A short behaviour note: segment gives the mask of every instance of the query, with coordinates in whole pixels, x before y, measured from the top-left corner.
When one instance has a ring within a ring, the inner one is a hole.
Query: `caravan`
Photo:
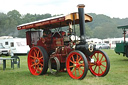
[[[0,43],[2,44],[4,48],[12,50],[11,51],[11,53],[16,54],[27,54],[28,53],[30,49],[28,45],[26,45],[26,38],[2,38],[4,39],[0,39]]]
[[[116,47],[116,43],[120,43],[124,41],[122,40],[125,38],[121,37],[123,38],[113,38],[103,39],[103,43],[107,43],[111,46],[109,47],[113,49]],[[128,40],[128,38],[126,38],[126,43]]]
[[[86,40],[88,42],[93,42],[94,44],[98,44],[102,43],[102,39],[95,38],[91,38]]]

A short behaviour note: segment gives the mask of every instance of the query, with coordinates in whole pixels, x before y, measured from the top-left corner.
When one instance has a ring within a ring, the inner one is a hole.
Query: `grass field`
[[[27,56],[20,56],[21,62],[21,68],[17,68],[16,64],[14,69],[11,69],[11,65],[9,60],[7,60],[7,67],[4,71],[2,70],[3,68],[2,64],[0,64],[0,85],[128,85],[128,58],[126,57],[121,56],[123,55],[118,55],[114,53],[114,50],[104,50],[105,53],[109,56],[110,62],[110,70],[108,74],[104,77],[95,77],[88,71],[87,75],[86,76],[83,80],[75,80],[69,77],[68,73],[61,72],[56,75],[52,75],[48,70],[47,74],[39,76],[35,76],[30,73],[27,66]]]

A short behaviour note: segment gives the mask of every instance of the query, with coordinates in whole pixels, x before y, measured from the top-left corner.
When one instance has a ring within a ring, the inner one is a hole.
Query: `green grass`
[[[27,56],[20,56],[21,62],[21,68],[17,68],[16,64],[14,69],[12,69],[10,65],[11,65],[9,60],[7,60],[7,67],[3,72],[3,67],[1,63],[0,66],[0,85],[127,85],[128,83],[128,58],[121,55],[119,55],[115,54],[114,50],[104,50],[105,53],[109,56],[110,62],[110,70],[108,74],[104,77],[95,77],[88,71],[87,75],[86,76],[83,80],[75,80],[69,77],[68,73],[64,72],[66,73],[62,72],[58,73],[58,75],[52,75],[48,70],[47,74],[39,76],[35,76],[30,73],[27,66]]]

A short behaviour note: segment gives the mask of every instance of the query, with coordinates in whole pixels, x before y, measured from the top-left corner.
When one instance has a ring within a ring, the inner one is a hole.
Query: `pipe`
[[[84,9],[85,5],[84,4],[80,4],[76,6],[78,7],[79,20],[80,32],[80,37],[82,42],[86,42],[85,35],[85,22]]]

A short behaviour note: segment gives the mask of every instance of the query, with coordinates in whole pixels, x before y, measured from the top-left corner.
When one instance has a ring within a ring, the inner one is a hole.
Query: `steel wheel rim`
[[[94,63],[91,63],[89,67],[89,68],[93,75],[94,74],[96,76],[101,76],[106,72],[107,68],[107,61],[105,56],[102,52],[98,51],[95,51],[93,55],[89,57],[92,57],[90,58],[94,59]]]
[[[40,75],[42,72],[44,65],[43,61],[43,57],[42,53],[40,49],[36,47],[33,47],[30,51],[28,55],[28,67],[30,71],[33,75]]]
[[[74,53],[71,53],[67,59],[67,64],[66,62],[67,70],[68,74],[69,72],[70,77],[72,77],[74,79],[80,79],[84,74],[85,69],[85,65],[83,57],[78,53],[76,52],[72,52]]]

